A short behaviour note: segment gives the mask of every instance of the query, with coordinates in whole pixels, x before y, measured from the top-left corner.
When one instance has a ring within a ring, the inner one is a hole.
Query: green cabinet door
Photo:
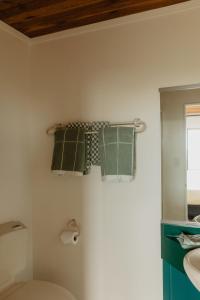
[[[187,275],[182,272],[178,270],[170,264],[163,260],[163,300],[200,300],[200,293],[192,284],[188,278]]]

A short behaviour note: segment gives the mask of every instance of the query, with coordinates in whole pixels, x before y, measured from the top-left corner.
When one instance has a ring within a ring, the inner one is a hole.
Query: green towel
[[[99,150],[101,162],[101,167],[102,179],[106,181],[123,182],[131,181],[134,179],[135,167],[135,132],[134,128],[130,127],[106,127],[99,131]]]
[[[58,175],[62,175],[67,172],[76,175],[83,175],[85,171],[85,130],[81,128],[70,128],[69,127],[58,129],[55,133],[55,142],[51,169]]]

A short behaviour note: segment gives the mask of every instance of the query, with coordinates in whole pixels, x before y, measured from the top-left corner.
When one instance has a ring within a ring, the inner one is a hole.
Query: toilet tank
[[[0,289],[5,286],[22,279],[26,268],[27,259],[28,251],[28,236],[26,227],[22,223],[18,222],[9,222],[4,224],[0,224]]]

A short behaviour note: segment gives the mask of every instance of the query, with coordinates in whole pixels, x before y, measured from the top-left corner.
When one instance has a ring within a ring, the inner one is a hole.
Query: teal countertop
[[[176,236],[180,234],[182,232],[188,234],[200,234],[200,226],[195,224],[197,223],[191,224],[187,222],[177,222],[175,223],[162,223],[161,226],[161,255],[162,259],[166,261],[181,272],[185,273],[183,266],[183,260],[186,253],[191,250],[186,250],[182,248],[177,240],[170,237],[168,236]]]

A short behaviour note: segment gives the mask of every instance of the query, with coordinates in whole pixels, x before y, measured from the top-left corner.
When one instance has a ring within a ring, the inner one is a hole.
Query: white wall
[[[31,264],[31,259],[32,245],[31,238],[32,216],[32,211],[30,190],[29,171],[30,160],[29,151],[29,107],[30,103],[29,76],[29,64],[30,56],[28,44],[20,40],[4,30],[1,24],[0,33],[0,121],[0,135],[1,139],[0,154],[0,164],[1,168],[0,175],[0,223],[15,220],[20,220],[25,223],[28,228],[29,238],[29,251],[27,271],[27,276],[32,277]]]
[[[35,278],[52,280],[65,286],[75,293],[80,300],[119,300],[123,299],[158,300],[162,299],[162,283],[160,249],[161,190],[160,157],[160,122],[159,87],[181,85],[199,82],[200,74],[200,42],[198,38],[200,25],[200,8],[136,22],[113,28],[104,29],[33,45],[32,50],[32,119],[34,126],[32,145],[33,162],[32,167],[34,235],[34,274]],[[138,116],[147,123],[147,129],[145,133],[138,135],[137,146],[137,176],[132,184],[110,184],[101,182],[99,169],[95,169],[91,175],[85,178],[63,177],[55,177],[50,172],[53,138],[46,136],[45,131],[48,126],[58,121],[90,120],[129,121]],[[76,248],[64,247],[59,243],[58,234],[69,217],[75,217],[81,222],[82,236],[81,242]]]

